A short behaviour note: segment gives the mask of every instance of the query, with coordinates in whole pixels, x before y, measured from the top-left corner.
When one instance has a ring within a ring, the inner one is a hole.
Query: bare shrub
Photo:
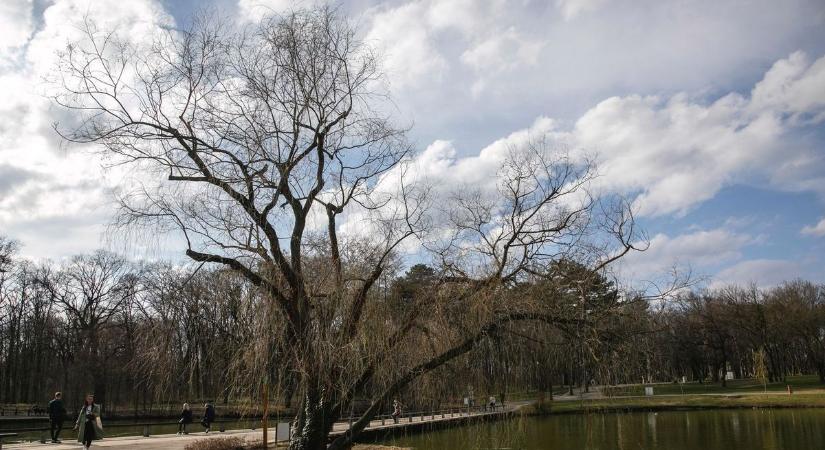
[[[247,448],[246,443],[243,439],[235,437],[231,437],[229,438],[201,439],[186,445],[184,450],[244,450]]]

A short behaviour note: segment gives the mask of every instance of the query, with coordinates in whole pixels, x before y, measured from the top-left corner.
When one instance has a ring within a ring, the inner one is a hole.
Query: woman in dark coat
[[[183,408],[180,415],[179,426],[179,430],[177,434],[188,434],[187,425],[193,423],[193,414],[188,403],[184,403]]]
[[[103,434],[102,423],[100,417],[101,410],[100,405],[94,403],[94,398],[93,394],[88,394],[78,416],[74,429],[78,431],[77,441],[83,443],[83,449],[88,450],[93,440],[99,440],[103,438]]]

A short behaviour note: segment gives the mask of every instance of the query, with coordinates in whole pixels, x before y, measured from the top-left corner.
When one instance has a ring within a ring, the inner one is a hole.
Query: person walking
[[[51,443],[60,443],[59,435],[62,430],[66,412],[62,399],[62,392],[56,392],[53,399],[48,404],[48,412],[50,424]]]
[[[401,404],[397,399],[393,399],[393,410],[392,417],[394,421],[395,425],[399,423],[399,419],[401,415]]]
[[[188,403],[184,403],[183,408],[180,415],[178,435],[184,434],[188,434],[187,425],[193,423],[193,414]]]
[[[211,430],[211,425],[213,421],[214,423],[215,417],[215,411],[214,406],[208,401],[205,405],[205,409],[203,418],[201,423],[206,430],[204,431],[208,434]]]
[[[88,450],[91,446],[92,440],[99,440],[103,438],[103,430],[100,415],[101,409],[100,405],[94,403],[94,394],[87,394],[86,398],[78,416],[74,429],[78,431],[77,440],[82,443],[84,450]]]

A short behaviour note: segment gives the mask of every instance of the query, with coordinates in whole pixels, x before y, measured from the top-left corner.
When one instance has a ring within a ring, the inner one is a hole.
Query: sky
[[[796,277],[825,282],[825,1],[821,0],[416,0],[392,1],[354,0],[334,3],[356,23],[363,39],[381,52],[399,121],[413,125],[410,132],[423,170],[445,174],[447,182],[491,182],[477,172],[506,143],[534,134],[553,136],[566,145],[587,150],[598,160],[601,188],[633,197],[639,221],[650,237],[650,250],[627,258],[622,269],[640,280],[677,265],[689,267],[711,286],[752,282],[765,287]],[[56,259],[115,245],[107,228],[123,171],[104,170],[94,149],[65,145],[51,127],[67,117],[45,98],[41,80],[53,70],[54,53],[77,33],[77,22],[87,17],[139,40],[163,28],[186,26],[193,11],[205,5],[222,10],[225,20],[243,25],[265,14],[313,5],[309,2],[281,0],[1,0],[0,5],[0,185],[0,234],[21,241],[23,257]]]

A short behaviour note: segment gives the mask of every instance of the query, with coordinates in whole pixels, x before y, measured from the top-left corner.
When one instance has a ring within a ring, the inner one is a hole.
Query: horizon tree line
[[[215,399],[229,411],[256,415],[257,381],[243,375],[259,370],[261,337],[272,322],[267,302],[247,280],[224,268],[133,262],[106,251],[77,256],[59,264],[47,260],[36,263],[15,256],[16,242],[0,237],[3,261],[0,279],[0,404],[44,404],[52,392],[62,389],[70,405],[91,390],[110,414],[131,415],[170,414],[178,403]],[[426,376],[400,394],[407,405],[423,408],[452,406],[472,390],[482,399],[491,394],[504,401],[511,393],[535,391],[560,393],[600,385],[688,380],[724,384],[728,370],[737,378],[763,377],[769,382],[784,381],[788,375],[814,374],[825,384],[825,286],[797,279],[769,289],[735,286],[684,293],[663,305],[640,300],[620,301],[615,283],[596,276],[587,307],[588,320],[554,327],[528,325],[514,326]],[[418,264],[382,278],[377,292],[390,317],[407,315],[419,296],[427,295],[439,281],[433,267]],[[580,286],[584,267],[571,263],[556,264],[554,277],[520,285],[508,294],[515,297],[526,295],[547,299],[555,310],[576,309],[580,298],[570,286]],[[284,410],[293,408],[298,387],[295,374],[274,355],[267,369],[277,407]],[[431,336],[410,346],[426,345]],[[358,411],[368,405],[358,401]]]

